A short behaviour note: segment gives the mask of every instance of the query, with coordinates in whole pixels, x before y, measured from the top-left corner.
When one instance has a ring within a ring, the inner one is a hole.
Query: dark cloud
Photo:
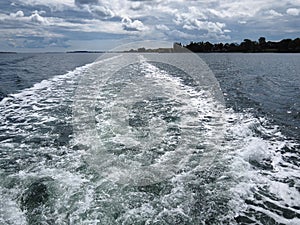
[[[78,5],[87,5],[88,4],[89,5],[98,4],[99,1],[97,0],[75,0],[75,4]]]
[[[105,19],[106,18],[110,18],[114,17],[114,13],[109,9],[105,7],[99,6],[95,6],[97,7],[91,7],[91,11],[101,18]]]

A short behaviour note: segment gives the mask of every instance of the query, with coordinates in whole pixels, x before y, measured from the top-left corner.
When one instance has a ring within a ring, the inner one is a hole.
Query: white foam
[[[57,184],[57,188],[61,193],[69,195],[76,193],[87,180],[80,176],[69,171],[73,167],[78,167],[82,162],[80,161],[84,152],[78,151],[58,157],[58,152],[68,152],[70,150],[53,146],[54,147],[33,147],[35,137],[44,141],[49,139],[50,143],[56,136],[50,132],[55,122],[71,123],[71,120],[63,114],[59,115],[52,112],[62,106],[68,106],[62,101],[72,101],[74,91],[76,87],[76,82],[85,71],[97,63],[92,63],[81,67],[62,75],[58,75],[35,84],[31,87],[14,94],[11,94],[0,102],[0,116],[1,120],[0,127],[4,132],[0,134],[2,137],[9,136],[13,136],[0,142],[1,154],[7,154],[6,158],[1,157],[1,163],[5,160],[12,163],[12,169],[16,168],[16,173],[5,176],[1,182],[0,191],[0,224],[26,224],[26,212],[21,211],[19,199],[22,193],[32,181],[45,177],[51,177]],[[10,179],[17,181],[11,189],[3,189],[2,182],[14,182]],[[83,212],[89,207],[89,194],[87,194],[81,207]],[[58,202],[64,198],[61,195],[61,199],[56,199],[58,204],[62,204],[60,210],[68,204],[67,199],[71,197],[65,196],[64,201]],[[46,158],[40,156],[45,154],[52,158],[52,164],[47,164]],[[31,166],[24,166],[29,161]],[[46,210],[44,218],[48,217]],[[44,127],[47,133],[43,133]],[[14,137],[20,138],[14,141]]]
[[[148,98],[155,98],[159,97],[166,98],[173,103],[172,110],[180,116],[180,121],[178,125],[181,130],[179,145],[174,153],[164,152],[164,156],[160,159],[154,161],[159,164],[163,162],[165,165],[161,168],[174,170],[176,158],[182,163],[187,162],[190,155],[200,140],[205,136],[205,140],[208,145],[212,142],[219,142],[222,138],[222,110],[213,107],[218,104],[212,98],[208,98],[206,91],[197,91],[192,87],[183,84],[181,79],[172,76],[166,72],[147,62],[142,58],[140,64],[134,68],[142,71],[140,75],[129,83],[122,89],[120,93],[116,94],[110,92],[106,95],[107,90],[102,91],[101,86],[96,98],[101,99],[101,103],[92,103],[96,105],[102,105],[102,112],[99,116],[95,115],[99,123],[100,135],[96,139],[99,143],[95,145],[95,150],[92,150],[90,163],[95,166],[100,173],[110,174],[109,177],[115,181],[121,178],[125,181],[127,176],[131,183],[135,179],[143,179],[141,172],[136,172],[136,178],[135,178],[130,169],[126,171],[122,168],[122,172],[118,172],[114,166],[113,170],[114,172],[98,164],[99,161],[103,162],[104,153],[97,151],[104,148],[110,140],[115,143],[124,145],[128,148],[137,147],[141,153],[135,156],[143,158],[143,154],[167,140],[166,133],[168,125],[160,118],[149,121],[150,130],[147,138],[142,139],[129,127],[126,109],[132,107],[135,103],[140,101],[149,102]],[[161,173],[160,179],[166,179],[166,177],[161,175],[171,176],[174,171],[157,171],[157,175]],[[214,158],[213,147],[211,143],[211,153],[206,155],[206,163],[209,164],[209,158]],[[211,121],[201,123],[201,119],[210,114],[213,115]],[[195,129],[203,126],[207,129],[203,129],[204,134],[200,135]],[[167,145],[176,144],[177,140],[170,140]],[[151,176],[154,180],[154,174],[149,174],[145,176]],[[190,127],[187,125],[193,122],[194,126]],[[113,102],[109,101],[113,94]],[[155,168],[158,169],[162,167],[156,165]],[[89,139],[83,142],[90,143]],[[82,135],[80,135],[80,143],[82,140]],[[163,108],[158,110],[168,110]],[[213,128],[218,126],[218,130]],[[143,174],[148,174],[144,170]],[[154,167],[150,169],[149,170],[153,171]],[[134,170],[138,169],[134,166]],[[167,161],[170,161],[170,166]],[[123,108],[125,110],[120,112]],[[173,125],[177,126],[175,122]],[[104,171],[109,170],[109,172]]]
[[[299,205],[300,196],[298,191],[293,187],[279,181],[289,178],[296,180],[300,178],[300,169],[290,165],[282,168],[281,164],[286,163],[280,150],[288,146],[292,146],[293,142],[284,139],[284,137],[279,131],[277,126],[267,126],[267,120],[263,118],[256,119],[249,114],[245,114],[230,113],[230,117],[235,119],[236,123],[232,124],[228,129],[230,136],[233,140],[229,141],[228,147],[232,149],[227,157],[231,159],[231,168],[230,175],[234,178],[236,183],[231,189],[232,195],[236,196],[231,200],[230,205],[235,209],[235,213],[238,214],[250,207],[269,216],[279,223],[290,224],[299,224],[300,220],[296,218],[289,220],[258,206],[244,204],[246,199],[252,199],[255,192],[260,188],[267,188],[268,194],[281,200],[275,201],[265,196],[262,197],[276,205],[283,208],[287,207],[290,210],[300,213],[300,211],[290,207]],[[266,139],[256,136],[254,132],[255,128],[264,135],[271,138]],[[268,164],[269,169],[264,169],[264,163]],[[256,167],[256,165],[262,165],[262,167]],[[286,155],[291,153],[282,153]]]
[[[24,212],[22,212],[18,204],[15,200],[17,196],[16,190],[12,189],[5,189],[1,187],[0,188],[0,224],[27,224],[26,220],[26,216]]]
[[[50,86],[62,82],[66,80],[66,78],[69,78],[77,76],[81,74],[89,68],[94,65],[98,63],[99,62],[94,62],[89,64],[75,68],[74,70],[62,75],[57,75],[47,80],[43,80],[40,82],[33,85],[34,86],[23,90],[22,90],[18,93],[13,94],[9,94],[9,96],[3,99],[0,103],[0,105],[4,105],[8,100],[16,99],[29,98],[33,98],[33,96],[39,95],[38,91],[45,90],[50,90]]]

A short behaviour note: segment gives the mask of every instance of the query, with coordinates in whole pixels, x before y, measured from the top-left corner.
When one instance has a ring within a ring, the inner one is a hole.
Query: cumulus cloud
[[[124,30],[131,31],[143,31],[147,29],[144,25],[140,20],[133,20],[128,17],[124,17],[122,20],[122,25],[124,29]]]
[[[89,10],[96,15],[104,19],[111,18],[115,16],[115,13],[110,9],[104,6],[98,5],[93,5],[89,7]]]
[[[187,12],[181,13],[177,13],[176,15],[176,19],[174,21],[176,24],[189,23],[192,21],[200,20],[204,20],[207,19],[207,16],[198,10],[197,8],[193,7],[189,7]]]
[[[137,10],[141,10],[143,8],[143,4],[140,2],[132,2],[130,8],[131,9],[136,11]]]
[[[196,11],[191,11],[191,9],[190,8],[190,13],[180,14],[177,15],[174,21],[176,25],[181,25],[183,29],[190,30],[194,30],[205,31],[209,33],[217,33],[222,34],[224,33],[223,29],[226,27],[226,23],[208,21],[206,16],[200,13],[196,13]],[[194,16],[196,14],[199,16]]]
[[[268,10],[267,13],[268,14],[272,16],[279,17],[283,16],[284,15],[272,9],[270,10]]]
[[[286,10],[286,13],[293,16],[298,16],[300,14],[300,10],[296,8],[290,8]]]
[[[20,17],[24,17],[24,15],[23,11],[20,10],[15,13],[10,13],[11,18],[12,17],[17,17],[15,18]]]
[[[225,27],[225,23],[215,22],[205,21],[194,20],[190,21],[182,27],[189,30],[193,30],[197,29],[198,30],[202,30],[215,33],[222,33],[224,32],[223,29]]]
[[[30,25],[27,23],[36,23],[44,25],[48,25],[49,23],[48,19],[40,15],[46,12],[42,11],[36,11],[38,10],[33,11],[31,15],[29,16],[25,16],[23,11],[21,10],[20,10],[15,13],[11,13],[8,15],[2,15],[2,18],[0,15],[0,20],[4,20],[8,23],[11,24],[15,24],[16,28],[18,24],[22,25],[27,24],[28,27]]]
[[[46,25],[49,24],[49,20],[48,22],[47,18],[42,17],[39,13],[38,11],[34,11],[32,15],[29,17],[31,21],[32,22]]]
[[[180,32],[184,32],[188,33],[191,32],[195,35],[195,31],[198,31],[198,36],[208,34],[215,36],[211,34],[220,35],[221,35],[225,33],[225,29],[226,25],[224,22],[212,21],[210,21],[209,16],[210,11],[206,11],[199,7],[192,6],[188,7],[184,13],[177,13],[174,18],[173,21],[176,25],[182,28]],[[229,32],[229,29],[227,29],[226,32]]]

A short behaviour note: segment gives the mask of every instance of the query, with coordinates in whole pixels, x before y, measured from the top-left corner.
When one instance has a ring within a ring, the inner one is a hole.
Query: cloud
[[[20,10],[15,13],[10,13],[10,16],[13,17],[24,17],[24,15],[23,11]]]
[[[279,13],[276,11],[272,9],[270,10],[268,10],[267,13],[268,14],[275,17],[280,17],[284,15],[280,13]]]
[[[31,15],[29,16],[25,16],[23,11],[21,10],[20,10],[15,13],[11,13],[8,15],[0,15],[0,20],[2,20],[6,22],[6,24],[15,24],[16,27],[19,27],[16,25],[29,26],[29,23],[36,23],[46,25],[50,24],[49,23],[48,19],[41,16],[40,14],[46,13],[43,11],[38,12],[37,10],[33,11]]]
[[[53,11],[62,11],[67,10],[75,6],[74,0],[14,0],[12,4],[10,5],[17,7],[22,7],[26,6],[27,8],[31,8],[31,11],[38,9],[35,7],[42,7],[49,8]]]
[[[104,6],[97,5],[93,5],[89,7],[89,10],[93,13],[101,18],[105,19],[114,17],[115,15],[115,13],[110,9]]]
[[[131,9],[135,11],[140,10],[142,9],[144,5],[140,2],[132,2],[130,8]]]
[[[183,26],[181,27],[186,30],[193,31],[191,30],[205,31],[209,33],[215,33],[222,34],[224,33],[223,29],[224,27],[225,29],[226,25],[225,23],[208,21],[207,16],[200,12],[196,9],[194,7],[190,7],[188,13],[178,14],[177,13],[174,23],[179,26]]]
[[[286,13],[293,16],[298,16],[300,14],[300,10],[296,8],[290,8],[286,10]]]
[[[96,4],[100,1],[96,0],[75,0],[75,4],[79,5],[92,4]]]
[[[173,30],[167,33],[169,37],[177,39],[179,38],[182,39],[191,40],[196,38],[196,35],[189,34],[178,30]]]
[[[173,21],[176,26],[178,30],[187,34],[187,38],[189,35],[204,36],[206,35],[215,37],[220,36],[222,35],[227,32],[228,34],[230,29],[226,29],[226,32],[225,31],[226,24],[225,22],[221,22],[219,18],[212,18],[214,17],[209,18],[211,14],[211,12],[200,7],[192,6],[190,6],[185,9],[183,9],[181,11],[185,10],[184,11],[184,13],[179,13],[175,14],[175,19],[174,17]],[[185,35],[179,35],[183,37]]]
[[[189,39],[215,42],[225,40],[231,37],[233,41],[262,36],[276,40],[283,38],[300,36],[298,21],[300,0],[286,0],[282,1],[266,0],[246,0],[240,1],[230,0],[115,0],[7,0],[0,2],[0,36],[12,43],[14,39],[26,39],[33,47],[35,40],[40,45],[51,46],[47,41],[35,38],[45,36],[67,40],[71,43],[75,40],[85,40],[125,38],[129,40],[138,39],[159,39],[177,41],[189,40]],[[23,38],[20,31],[24,32]]]
[[[144,26],[144,24],[139,20],[133,20],[128,17],[124,17],[122,20],[122,25],[124,29],[124,30],[131,31],[143,31],[148,29]]]
[[[33,39],[24,39],[19,42],[19,46],[20,44],[22,48],[44,48],[45,46],[50,47],[61,47],[65,48],[69,47],[69,46],[66,39],[61,39],[45,37],[37,37]]]
[[[165,26],[167,25],[160,24],[162,25],[157,25],[155,26],[157,30],[167,31],[170,30],[169,27]]]
[[[186,24],[183,25],[183,29],[184,28],[188,30],[202,30],[207,31],[211,33],[224,33],[223,28],[226,26],[225,23],[215,22],[205,21],[194,20],[190,21]]]
[[[41,24],[46,25],[50,24],[48,23],[50,22],[46,19],[48,18],[45,18],[38,14],[40,13],[38,11],[34,11],[32,15],[29,17],[32,22]]]

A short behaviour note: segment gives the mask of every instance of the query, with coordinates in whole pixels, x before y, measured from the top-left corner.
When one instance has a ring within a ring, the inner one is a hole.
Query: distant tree
[[[225,45],[223,47],[224,51],[226,51],[226,53],[229,49],[230,45],[229,43],[225,43]]]
[[[192,40],[190,43],[191,44],[186,45],[185,47],[191,51],[194,52],[198,52],[198,46],[196,42],[195,44]]]
[[[230,44],[229,45],[229,49],[228,47],[229,52],[236,52],[240,51],[240,46],[236,43],[232,43]]]
[[[224,43],[212,44],[209,42],[191,42],[187,45],[185,47],[191,51],[196,52],[300,52],[300,38],[293,39],[284,39],[278,42],[274,42],[270,41],[266,42],[266,37],[260,37],[257,41],[253,41],[249,39],[244,39],[244,41],[239,44],[235,43],[230,43],[222,44]],[[180,44],[181,47],[181,43]]]
[[[212,50],[218,52],[224,51],[224,44],[222,43],[217,43],[219,44],[214,44],[214,45]]]
[[[206,52],[211,52],[213,47],[213,46],[214,45],[209,42],[205,42],[203,46],[203,51]]]
[[[278,44],[278,51],[283,52],[288,52],[290,50],[289,47],[290,43],[291,45],[292,40],[290,39],[285,39],[281,40]]]
[[[258,40],[258,51],[264,51],[266,47],[266,38],[264,37],[260,37]]]
[[[259,40],[259,45],[265,45],[266,43],[266,38],[264,37],[260,37]]]
[[[146,50],[143,46],[142,48],[138,48],[138,52],[146,52]]]
[[[300,38],[297,38],[293,40],[294,47],[294,51],[296,52],[300,52]]]
[[[240,50],[244,52],[253,52],[255,49],[255,42],[254,42],[249,39],[244,39],[244,40],[240,45]]]

